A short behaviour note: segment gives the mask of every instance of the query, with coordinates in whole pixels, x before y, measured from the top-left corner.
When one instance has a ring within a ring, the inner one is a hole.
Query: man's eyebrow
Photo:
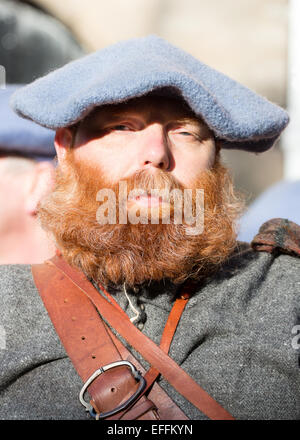
[[[134,118],[138,116],[134,113],[129,112],[121,110],[117,110],[108,114],[106,113],[91,115],[90,122],[92,125],[96,124],[112,122],[118,121],[125,118]],[[172,119],[171,117],[169,123],[180,124],[192,124],[196,126],[200,129],[207,129],[207,125],[199,118],[195,116],[191,115],[192,116],[186,115],[188,116],[174,116]],[[152,119],[150,114],[150,120]]]
[[[188,123],[195,123],[201,125],[203,125],[203,123],[199,120],[197,118],[186,116],[182,116],[184,117],[176,117],[175,116],[174,121]]]
[[[202,120],[192,116],[188,116],[186,117],[182,117],[174,118],[171,122],[183,124],[191,124],[196,125],[200,128],[207,128],[207,126]]]
[[[107,114],[98,114],[93,116],[90,121],[93,125],[93,123],[107,122],[112,121],[119,120],[126,117],[131,117],[131,115],[126,114],[126,115],[122,112],[113,112],[115,113]]]
[[[215,137],[213,132],[208,126],[202,119],[192,115],[193,116],[189,116],[181,118],[180,119],[179,117],[177,121],[174,120],[175,123],[191,124],[195,126],[196,131],[199,130],[197,134],[199,138],[199,139],[204,140],[210,137],[210,136]]]

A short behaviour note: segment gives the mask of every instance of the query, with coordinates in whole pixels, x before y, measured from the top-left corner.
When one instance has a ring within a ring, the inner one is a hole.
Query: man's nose
[[[169,149],[168,140],[163,127],[161,124],[156,123],[150,125],[144,129],[140,140],[141,142],[139,146],[139,164],[141,168],[149,168],[153,167],[158,168],[164,170],[168,170],[170,163],[170,153]]]

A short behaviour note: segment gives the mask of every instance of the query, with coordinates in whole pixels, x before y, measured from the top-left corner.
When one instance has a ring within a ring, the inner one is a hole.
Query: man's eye
[[[130,130],[130,127],[126,125],[120,124],[118,125],[116,125],[112,127],[113,130],[120,131],[126,131]]]
[[[184,136],[188,137],[189,135],[190,137],[193,136],[193,133],[189,131],[181,130],[183,131],[179,130],[174,133],[177,135]]]
[[[185,136],[192,136],[192,133],[186,131],[182,131],[178,133]]]

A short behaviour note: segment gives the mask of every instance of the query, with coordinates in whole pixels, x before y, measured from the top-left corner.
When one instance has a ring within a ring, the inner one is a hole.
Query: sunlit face
[[[59,164],[56,176],[56,187],[50,196],[39,206],[39,217],[44,229],[53,234],[58,247],[69,264],[81,268],[87,276],[106,286],[126,284],[132,286],[152,280],[169,279],[178,284],[191,277],[207,274],[227,257],[235,244],[235,232],[232,225],[237,209],[235,196],[227,170],[221,165],[212,133],[180,100],[152,95],[117,105],[100,106],[79,123],[76,131],[71,128],[58,129],[55,140]],[[169,199],[152,194],[152,189],[178,190],[183,197]],[[120,183],[126,183],[129,191],[134,188],[143,189],[141,196],[124,195],[120,189]],[[204,210],[195,193],[199,190],[204,196]],[[186,218],[187,206],[195,219],[189,223]],[[196,226],[191,235],[187,233],[188,225]],[[169,218],[165,214],[169,205],[173,209]],[[187,192],[193,193],[191,198],[184,197]],[[153,222],[152,211],[158,211],[155,217]],[[145,221],[135,222],[131,218]],[[205,220],[198,224],[198,218]],[[116,197],[110,198],[112,191]],[[109,221],[100,221],[109,217]],[[179,219],[178,213],[183,214]]]
[[[201,171],[212,167],[215,157],[215,143],[213,135],[206,125],[198,119],[194,115],[180,100],[156,96],[146,96],[116,105],[108,105],[99,107],[79,124],[74,141],[74,159],[89,163],[100,168],[112,182],[117,182],[124,178],[128,178],[138,171],[146,169],[150,172],[154,172],[158,169],[168,172],[182,184],[187,187],[198,177]],[[56,144],[59,162],[63,161],[66,148],[70,145],[71,135],[69,129],[61,129],[57,131]]]

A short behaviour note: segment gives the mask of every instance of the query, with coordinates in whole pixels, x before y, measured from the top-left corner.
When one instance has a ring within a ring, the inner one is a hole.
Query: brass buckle
[[[130,405],[135,402],[145,388],[146,386],[146,382],[144,378],[131,362],[122,360],[111,363],[97,369],[87,380],[84,384],[79,394],[79,399],[81,403],[85,408],[87,412],[89,412],[91,416],[98,420],[111,416],[125,409]],[[87,389],[92,382],[100,375],[109,369],[124,365],[130,368],[132,374],[136,381],[140,382],[139,386],[135,393],[125,402],[112,410],[98,414],[95,411],[91,404],[84,399],[84,395]]]

